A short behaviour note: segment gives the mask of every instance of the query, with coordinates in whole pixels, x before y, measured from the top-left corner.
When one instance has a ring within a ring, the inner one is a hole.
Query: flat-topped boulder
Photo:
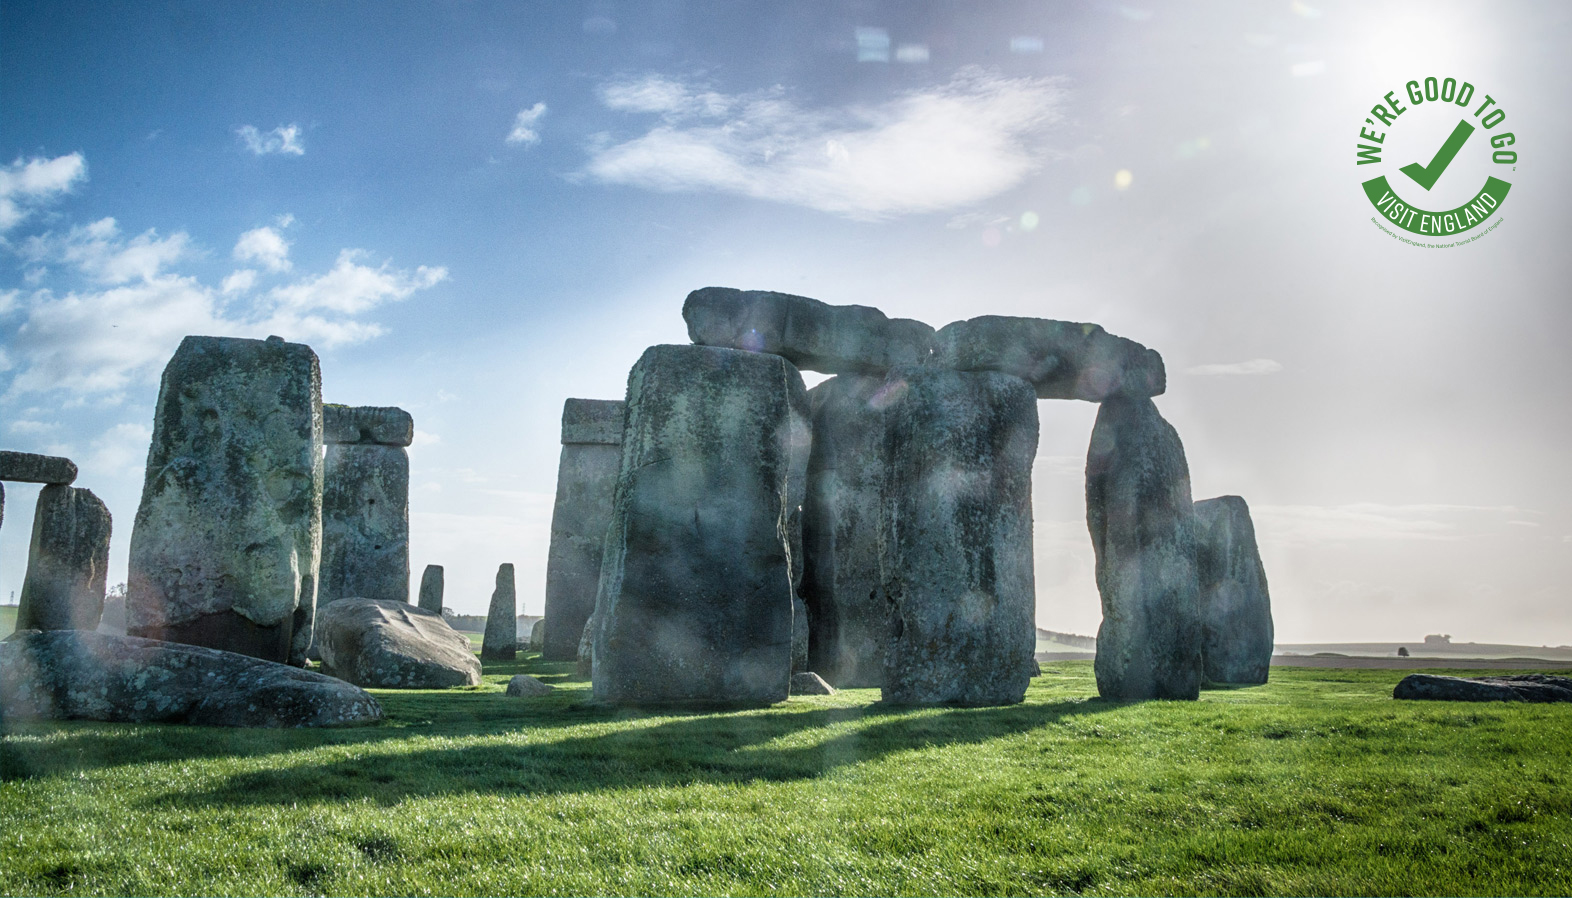
[[[373,723],[383,717],[379,703],[364,690],[339,679],[240,654],[185,644],[77,630],[23,631],[0,643],[0,716],[10,719],[81,720],[244,727],[327,727]]]
[[[1405,677],[1394,689],[1393,698],[1405,700],[1475,701],[1499,701],[1545,703],[1550,702],[1572,702],[1572,678],[1539,674],[1492,676],[1473,678],[1463,678],[1437,675],[1414,674]]]
[[[1275,637],[1267,582],[1248,505],[1241,496],[1223,496],[1194,503],[1198,536],[1197,569],[1200,585],[1200,605],[1203,628],[1202,651],[1205,678],[1208,682],[1231,684],[1266,684]]]
[[[73,483],[78,474],[77,466],[71,460],[61,457],[5,450],[0,450],[0,481],[9,481],[67,485]]]
[[[323,404],[324,442],[351,444],[358,443],[405,447],[412,444],[414,432],[412,416],[405,410],[395,407],[353,406],[334,404]]]
[[[28,564],[15,625],[17,630],[97,629],[103,612],[112,522],[108,508],[91,490],[51,483],[40,490],[35,512]]]
[[[777,292],[708,287],[691,292],[682,307],[690,338],[696,344],[780,355],[799,368],[833,374],[848,373],[880,373],[894,366],[926,364],[934,348],[934,329],[925,323],[908,319],[891,319],[875,308],[855,305],[835,306],[814,299]]]
[[[622,437],[625,402],[621,400],[603,400],[576,398],[570,398],[565,401],[561,421],[561,443],[565,445],[578,444],[620,445]]]
[[[1163,394],[1167,383],[1161,355],[1136,342],[1109,334],[1100,325],[1032,318],[988,315],[948,324],[937,332],[934,364],[960,371],[996,371],[1021,377],[1033,385],[1040,399],[1076,399],[1099,402],[1116,395],[1143,398]]]
[[[316,622],[316,644],[321,655],[323,672],[363,687],[382,688],[428,689],[478,685],[481,681],[481,666],[467,637],[453,630],[440,615],[400,602],[353,597],[343,598],[319,609]]]

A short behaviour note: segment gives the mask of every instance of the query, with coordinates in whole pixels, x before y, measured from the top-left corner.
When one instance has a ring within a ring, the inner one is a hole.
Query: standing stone
[[[66,458],[5,450],[0,450],[0,481],[11,481],[67,485],[74,482],[79,472],[75,463]]]
[[[412,418],[402,409],[387,407],[350,407],[328,404],[323,411],[326,452],[322,506],[323,534],[318,606],[349,596],[407,603],[409,598],[408,515],[409,458],[405,450],[413,435]]]
[[[444,582],[444,569],[442,565],[428,564],[424,570],[419,590],[419,597],[418,604],[420,608],[440,614],[443,606]]]
[[[802,591],[811,624],[809,668],[839,688],[878,687],[883,685],[885,650],[891,627],[891,609],[882,592],[879,569],[880,511],[883,504],[887,458],[883,411],[893,394],[884,391],[885,378],[842,374],[823,382],[809,392],[813,436],[802,528],[806,557]]]
[[[1268,589],[1248,506],[1241,496],[1224,496],[1194,503],[1198,536],[1197,568],[1200,588],[1200,608],[1203,627],[1202,650],[1204,676],[1208,682],[1235,684],[1263,684],[1267,682],[1274,637]]]
[[[484,660],[515,660],[517,649],[516,593],[513,563],[500,564],[496,577],[496,584],[487,616],[480,657]]]
[[[885,701],[902,704],[1000,705],[1021,702],[1028,686],[1030,661],[1035,644],[1035,597],[1032,536],[1031,469],[1038,440],[1037,400],[1030,385],[1017,377],[990,372],[963,373],[934,368],[893,369],[884,386],[892,400],[887,409],[888,466],[882,517],[881,590],[893,613],[881,694]]]
[[[1104,617],[1097,636],[1094,668],[1100,695],[1108,699],[1197,699],[1202,671],[1201,648],[1202,632],[1196,564],[1196,524],[1187,465],[1181,440],[1149,399],[1115,398],[1102,403],[1092,434],[1086,467],[1088,524],[1096,558],[1096,576]]]
[[[112,519],[106,506],[90,490],[55,484],[46,486],[40,491],[35,514],[28,562],[16,623],[16,630],[96,629],[103,613]]]
[[[777,354],[799,368],[829,373],[881,373],[893,366],[926,364],[934,346],[935,330],[925,323],[908,319],[889,319],[878,309],[862,306],[833,306],[814,299],[782,293],[713,287],[692,291],[684,302],[683,313],[690,337],[695,344]]]
[[[794,407],[805,401],[799,372],[779,356],[711,347],[666,345],[649,348],[630,372],[623,451],[602,574],[593,647],[593,692],[597,699],[623,704],[690,703],[747,705],[781,702],[787,698],[791,663],[792,603],[788,499]]]
[[[948,324],[937,333],[934,363],[961,371],[990,370],[1016,375],[1032,383],[1040,399],[1077,399],[1099,402],[1112,396],[1148,397],[1164,393],[1167,375],[1159,353],[1131,340],[1111,335],[1098,325],[1042,319],[1001,316],[984,316]]]
[[[795,594],[792,601],[793,617],[791,655],[791,673],[805,672],[809,670],[809,653],[810,629],[805,602]]]
[[[200,645],[302,665],[311,640],[321,537],[322,429],[319,362],[310,347],[271,337],[266,340],[187,336],[163,372],[144,487],[131,538],[127,606],[129,635]]]
[[[542,660],[565,661],[575,659],[584,628],[594,609],[602,560],[602,553],[620,461],[624,403],[619,400],[569,399],[565,402],[562,418],[562,444],[552,522],[545,597],[545,613],[554,623],[542,638]]]
[[[803,539],[803,507],[806,499],[807,471],[811,453],[811,409],[800,373],[793,369],[788,378],[794,381],[788,388],[790,403],[790,423],[788,431],[788,460],[786,536],[792,595],[791,672],[808,671],[808,654],[811,637],[809,616],[801,592],[805,568],[805,547]]]

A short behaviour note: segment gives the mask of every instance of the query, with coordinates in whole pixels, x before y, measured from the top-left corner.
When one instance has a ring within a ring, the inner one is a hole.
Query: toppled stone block
[[[767,291],[747,291],[712,286],[689,293],[682,310],[691,340],[696,344],[780,355],[799,368],[833,374],[852,373],[880,373],[894,366],[925,364],[934,349],[933,327],[911,319],[890,319],[877,309],[858,305],[836,306],[805,297]]]
[[[809,671],[792,673],[790,684],[790,695],[834,695],[838,691],[816,673]]]
[[[482,660],[515,660],[517,652],[517,609],[514,566],[510,563],[500,564],[496,577],[496,583],[489,607],[482,643],[481,656]]]
[[[408,447],[413,442],[414,430],[412,416],[405,410],[395,407],[349,406],[326,403],[323,407],[324,441],[330,444],[372,444],[401,447]]]
[[[1188,468],[1180,438],[1149,399],[1112,398],[1102,403],[1091,438],[1086,469],[1088,523],[1096,559],[1096,576],[1104,616],[1097,635],[1094,669],[1100,695],[1109,699],[1197,699],[1202,675],[1199,583],[1196,568],[1197,535]]]
[[[482,668],[467,637],[453,630],[440,615],[401,602],[348,597],[329,604],[318,610],[316,644],[321,654],[322,672],[365,688],[431,689],[480,685]]]
[[[345,596],[409,602],[409,460],[405,449],[392,445],[328,443],[325,454],[322,511],[323,538],[318,591],[318,609]]]
[[[1198,535],[1197,566],[1202,624],[1202,652],[1204,677],[1209,682],[1227,684],[1266,684],[1275,638],[1268,589],[1248,505],[1240,496],[1223,496],[1194,503]]]
[[[21,593],[16,623],[16,630],[96,629],[103,613],[112,518],[106,506],[90,490],[55,484],[42,487],[37,502],[27,569]]]
[[[9,719],[83,720],[244,727],[327,727],[373,723],[383,718],[379,703],[362,689],[338,679],[249,656],[185,644],[75,630],[23,631],[0,644],[0,714]]]
[[[528,675],[519,674],[511,678],[505,690],[505,695],[524,698],[544,696],[554,691],[554,687]]]
[[[74,482],[78,474],[77,466],[67,458],[13,451],[0,450],[0,481],[8,481],[68,485]]]
[[[163,372],[143,490],[131,537],[128,584],[128,633],[204,646],[302,665],[311,641],[322,530],[323,449],[319,362],[310,347],[271,337],[267,341],[188,335]]]
[[[602,554],[621,457],[623,402],[570,399],[565,404],[562,421],[562,443],[551,529],[544,611],[554,623],[546,632],[541,647],[543,661],[575,660],[585,625],[594,609],[602,561]]]
[[[580,444],[591,444],[621,446],[625,403],[621,400],[603,400],[570,398],[565,401],[561,422],[561,443],[565,445]]]
[[[788,498],[794,405],[803,402],[800,374],[781,357],[709,346],[665,346],[648,348],[629,376],[626,432],[597,606],[593,650],[594,697],[616,704],[698,703],[745,705],[775,703],[787,698],[791,661],[792,607]]]
[[[1021,702],[1028,685],[1029,664],[1035,645],[1035,602],[1031,501],[1031,470],[1038,440],[1037,406],[1030,385],[1017,377],[991,372],[964,373],[929,367],[894,369],[885,382],[892,400],[886,411],[889,454],[880,557],[882,592],[893,614],[881,694],[885,701],[900,704],[1000,705]]]
[[[440,565],[430,564],[424,569],[419,590],[419,597],[418,604],[421,609],[440,614],[443,606],[444,588],[444,568]]]
[[[937,331],[934,364],[960,371],[997,371],[1018,376],[1032,383],[1040,399],[1077,399],[1099,402],[1113,396],[1144,398],[1164,393],[1167,382],[1161,355],[1136,342],[1111,335],[1098,325],[1042,319],[988,315],[949,324]]]
[[[1536,702],[1572,702],[1572,678],[1538,674],[1462,678],[1436,675],[1414,674],[1406,677],[1398,683],[1393,692],[1394,699],[1411,700]]]

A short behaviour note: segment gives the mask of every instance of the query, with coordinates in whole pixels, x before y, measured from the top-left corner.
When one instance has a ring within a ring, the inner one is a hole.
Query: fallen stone
[[[1572,678],[1539,674],[1496,676],[1468,678],[1420,674],[1405,676],[1394,688],[1393,699],[1414,700],[1466,701],[1496,701],[1545,703],[1550,702],[1572,702]]]
[[[554,687],[544,683],[531,676],[520,674],[512,677],[507,685],[505,694],[517,697],[533,697],[542,696],[554,691]]]
[[[500,564],[496,577],[496,584],[489,608],[482,643],[481,656],[482,660],[515,660],[517,651],[517,615],[514,567],[511,563]]]
[[[684,303],[683,316],[694,344],[775,354],[785,358],[798,368],[834,374],[851,373],[880,373],[894,366],[926,364],[933,350],[935,335],[932,326],[910,319],[890,319],[877,309],[863,306],[833,306],[814,299],[782,293],[711,287],[691,292]]]
[[[909,368],[890,371],[885,388],[894,399],[887,409],[888,470],[881,539],[881,591],[893,615],[885,662],[882,699],[895,704],[1002,705],[1023,700],[1035,641],[1035,595],[1032,540],[1031,471],[1038,440],[1037,400],[1028,384],[1014,376],[990,372],[964,373],[935,368]]]
[[[22,588],[16,622],[16,630],[97,629],[103,613],[112,518],[106,506],[89,490],[51,483],[40,490],[34,518],[28,564]]]
[[[615,704],[687,703],[729,705],[768,704],[787,698],[791,663],[792,597],[787,527],[793,405],[803,402],[800,374],[781,357],[708,346],[667,346],[648,348],[629,375],[626,433],[597,606],[593,653],[594,698]]]
[[[334,404],[323,404],[324,441],[328,443],[353,444],[376,444],[388,446],[407,447],[412,444],[414,432],[412,416],[405,410],[395,407],[350,406]]]
[[[77,466],[67,458],[12,451],[0,450],[0,481],[9,481],[67,485],[74,482],[78,474]]]
[[[199,645],[302,665],[311,641],[320,546],[323,475],[319,363],[311,348],[272,337],[267,340],[187,336],[163,372],[143,490],[131,537],[128,579],[128,633]]]
[[[391,445],[330,443],[326,445],[322,505],[323,538],[318,591],[318,609],[345,596],[409,602],[409,461],[405,449]]]
[[[1018,376],[1032,383],[1040,399],[1078,399],[1097,402],[1119,395],[1142,398],[1164,393],[1166,384],[1165,370],[1160,354],[1136,342],[1109,334],[1099,325],[1041,319],[1001,316],[984,316],[948,324],[937,332],[934,363],[960,371],[997,371]]]
[[[791,695],[833,695],[838,691],[816,673],[810,671],[794,672],[791,677],[789,691]]]
[[[440,614],[443,606],[444,580],[444,569],[442,565],[428,564],[424,570],[419,590],[419,607],[425,610]]]
[[[324,673],[367,688],[435,689],[480,684],[481,666],[467,637],[453,630],[440,615],[401,602],[353,597],[340,599],[317,610],[317,644]]]
[[[1247,503],[1239,496],[1223,496],[1194,503],[1198,539],[1197,558],[1202,626],[1203,675],[1207,681],[1222,684],[1266,684],[1275,638],[1267,583]]]
[[[567,399],[562,418],[562,443],[549,548],[544,611],[554,622],[541,647],[543,661],[575,660],[585,624],[594,610],[602,560],[602,553],[621,456],[623,402]]]
[[[244,727],[325,727],[373,723],[383,718],[379,703],[362,689],[332,677],[244,655],[184,644],[74,630],[23,631],[0,644],[0,714],[9,719],[83,720]]]
[[[1149,399],[1114,398],[1102,403],[1092,434],[1086,467],[1088,524],[1096,559],[1096,576],[1104,616],[1097,635],[1094,668],[1100,696],[1110,699],[1198,699],[1202,671],[1199,585],[1196,569],[1196,526],[1187,464],[1180,438]]]

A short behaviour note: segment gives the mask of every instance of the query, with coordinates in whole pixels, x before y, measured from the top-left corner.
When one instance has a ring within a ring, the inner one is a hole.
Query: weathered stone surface
[[[621,444],[624,419],[625,402],[621,400],[603,400],[570,398],[565,401],[561,422],[561,441],[564,445],[573,444],[596,444],[616,446]]]
[[[794,595],[792,602],[792,624],[791,669],[794,673],[808,670],[810,631],[806,605],[800,597]]]
[[[356,444],[376,444],[400,447],[407,447],[412,444],[414,432],[412,416],[405,410],[395,407],[349,406],[326,403],[323,407],[324,439],[325,443]]]
[[[1160,354],[1135,342],[1109,334],[1099,325],[1041,319],[988,315],[949,324],[938,330],[934,360],[938,365],[962,371],[993,370],[1024,378],[1033,384],[1040,399],[1078,399],[1099,402],[1112,396],[1150,397],[1165,392],[1166,372]]]
[[[128,584],[128,631],[132,634],[228,650],[303,665],[311,639],[321,538],[322,440],[319,363],[311,348],[272,337],[267,340],[187,336],[163,372],[141,501],[131,536]]]
[[[1266,684],[1275,639],[1268,588],[1247,502],[1239,496],[1223,496],[1194,503],[1198,535],[1197,558],[1202,626],[1203,675],[1208,682],[1235,684]]]
[[[541,647],[543,661],[568,661],[576,657],[584,626],[594,609],[602,561],[602,553],[621,457],[620,444],[624,402],[569,399],[564,407],[562,441],[547,569],[545,612],[554,621]]]
[[[517,650],[517,609],[514,570],[513,563],[500,564],[496,578],[496,584],[489,608],[482,643],[481,658],[485,660],[515,660]]]
[[[73,719],[245,727],[323,727],[370,723],[382,719],[381,705],[364,690],[338,679],[244,655],[184,644],[74,630],[20,632],[0,645],[0,715],[17,719]]]
[[[322,507],[323,532],[317,608],[347,596],[403,602],[409,601],[409,516],[408,507],[409,463],[406,451],[401,447],[377,444],[331,444],[326,445]]]
[[[1180,438],[1149,399],[1114,398],[1102,403],[1092,434],[1086,467],[1088,523],[1096,559],[1096,575],[1104,616],[1097,636],[1094,668],[1100,694],[1107,699],[1198,699],[1202,669],[1201,652],[1202,631],[1196,561],[1196,528],[1188,468]]]
[[[883,506],[887,461],[884,409],[895,396],[884,391],[885,378],[840,374],[808,390],[813,435],[802,524],[806,566],[800,593],[808,606],[811,629],[809,667],[840,688],[875,687],[883,685],[885,652],[891,626],[891,609],[882,592],[879,563],[880,513]]]
[[[996,705],[1021,702],[1028,684],[1029,664],[1035,644],[1035,603],[1031,503],[1031,470],[1038,439],[1037,406],[1030,385],[1017,377],[991,372],[964,373],[935,368],[907,368],[890,371],[885,388],[893,399],[886,411],[889,454],[881,539],[881,591],[893,614],[881,694],[886,701],[902,704]]]
[[[580,677],[589,678],[593,675],[594,661],[594,648],[595,636],[598,631],[598,623],[597,616],[592,613],[583,630],[575,661],[575,671]]]
[[[816,673],[809,671],[792,673],[790,684],[790,695],[834,695],[837,691]]]
[[[4,450],[0,450],[0,481],[10,481],[68,485],[74,482],[78,474],[77,466],[67,458]]]
[[[442,565],[428,564],[424,570],[419,590],[419,608],[441,614],[443,605],[444,589],[444,569]]]
[[[767,291],[747,291],[711,286],[689,293],[682,311],[694,344],[776,354],[802,369],[831,373],[880,373],[894,366],[926,364],[935,344],[935,332],[931,326],[911,319],[890,319],[877,309],[858,305],[836,306],[805,297]]]
[[[112,519],[106,506],[90,490],[54,484],[40,489],[35,513],[29,556],[16,622],[16,630],[96,629],[103,613]]]
[[[1538,674],[1461,678],[1435,675],[1413,674],[1406,677],[1397,684],[1392,695],[1396,699],[1413,700],[1547,702],[1572,702],[1572,678]]]
[[[553,686],[546,684],[531,676],[520,674],[511,678],[506,688],[505,695],[517,697],[534,697],[546,695],[555,690]]]
[[[803,403],[801,375],[779,356],[703,346],[655,346],[646,351],[629,375],[626,433],[596,612],[593,658],[594,697],[620,704],[691,703],[749,705],[784,701],[789,685],[792,626],[792,598],[788,507],[794,405]]]
[[[400,602],[346,596],[317,610],[317,647],[321,654],[323,672],[363,687],[427,689],[480,684],[481,665],[472,650],[469,639],[453,630],[440,615]]]

